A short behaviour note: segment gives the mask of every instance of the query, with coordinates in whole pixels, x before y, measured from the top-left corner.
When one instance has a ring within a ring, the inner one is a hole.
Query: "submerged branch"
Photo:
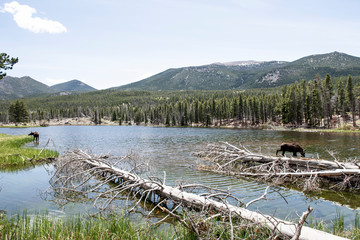
[[[149,214],[153,212],[155,208],[160,209],[167,214],[172,217],[179,220],[182,224],[196,233],[199,238],[200,234],[201,222],[197,223],[190,217],[184,218],[178,211],[188,209],[196,209],[211,216],[215,216],[219,214],[229,219],[231,239],[234,237],[234,232],[236,228],[233,224],[233,218],[238,217],[247,221],[265,226],[280,234],[292,237],[299,231],[301,239],[315,238],[316,239],[343,239],[333,235],[307,227],[302,227],[301,231],[299,229],[301,218],[298,225],[283,220],[229,204],[227,200],[230,197],[239,200],[229,192],[198,184],[186,185],[182,185],[175,187],[165,185],[166,175],[164,174],[163,181],[157,181],[156,178],[143,178],[136,174],[135,171],[131,172],[118,168],[98,157],[90,154],[85,153],[79,150],[66,152],[56,163],[57,170],[50,183],[57,196],[66,200],[73,200],[77,197],[91,194],[95,194],[95,199],[94,206],[103,211],[107,209],[117,200],[118,196],[122,193],[128,192],[128,201],[132,195],[137,200],[131,210],[139,204],[141,199],[147,199],[155,205]],[[200,189],[208,189],[209,194],[199,195],[187,191],[193,189]],[[255,202],[265,198],[269,187],[261,197],[249,202],[246,207]],[[135,170],[134,166],[140,166],[141,164],[134,163],[133,165],[128,165],[128,169]],[[89,179],[90,175],[97,175],[90,180]]]
[[[310,191],[317,190],[319,187],[324,186],[341,190],[360,191],[360,170],[359,165],[355,162],[339,162],[334,153],[328,152],[334,159],[334,161],[311,159],[307,158],[281,157],[275,157],[258,154],[254,154],[248,150],[245,146],[236,147],[224,141],[222,145],[209,145],[204,151],[194,154],[204,160],[208,163],[199,167],[200,170],[212,171],[212,172],[240,177],[248,177],[281,185],[292,184],[303,186],[303,191]]]

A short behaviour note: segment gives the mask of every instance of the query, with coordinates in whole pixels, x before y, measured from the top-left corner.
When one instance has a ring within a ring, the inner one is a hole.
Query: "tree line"
[[[248,127],[270,123],[290,126],[323,127],[331,128],[340,123],[339,119],[352,122],[355,127],[356,114],[360,114],[360,88],[354,86],[353,77],[332,79],[328,73],[323,80],[317,75],[314,80],[306,82],[305,80],[276,89],[239,90],[223,91],[179,91],[173,92],[163,91],[159,92],[106,90],[65,96],[56,96],[18,100],[14,102],[3,102],[0,106],[0,121],[5,122],[46,122],[52,119],[79,118],[86,117],[91,118],[94,124],[102,124],[103,120],[114,121],[121,125],[135,124],[175,126],[215,126],[234,125]],[[17,111],[22,112],[22,119],[17,119]]]

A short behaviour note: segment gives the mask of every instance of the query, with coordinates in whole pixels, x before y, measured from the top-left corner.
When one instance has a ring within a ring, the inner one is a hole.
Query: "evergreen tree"
[[[194,123],[198,123],[199,121],[199,101],[197,100],[195,101],[194,114]]]
[[[177,123],[175,115],[173,115],[172,118],[172,125],[175,126],[177,125]]]
[[[165,124],[166,126],[170,126],[170,113],[168,110],[167,112]]]
[[[14,64],[16,64],[18,62],[18,58],[10,58],[10,56],[8,54],[4,53],[0,53],[0,76],[0,80],[7,75],[6,74],[6,73],[1,71],[2,70],[7,70],[12,69]]]
[[[97,126],[98,122],[98,111],[96,110],[94,114],[94,122]]]
[[[341,79],[338,82],[337,87],[338,97],[338,101],[339,107],[341,110],[341,114],[344,122],[345,120],[346,122],[346,118],[345,116],[346,112],[345,107],[345,93],[344,84],[342,80]]]
[[[355,99],[353,91],[353,87],[352,80],[351,76],[349,75],[347,80],[346,89],[346,98],[348,102],[352,115],[353,124],[354,128],[356,126],[355,111]]]
[[[236,118],[238,115],[238,105],[237,98],[235,97],[233,97],[231,104],[231,116],[232,118]]]
[[[238,114],[238,118],[241,122],[243,125],[244,115],[243,117],[244,111],[244,106],[243,97],[241,93],[239,96],[239,103]]]
[[[113,110],[111,121],[116,121],[117,119],[116,112],[117,111]]]
[[[323,95],[323,101],[324,115],[326,118],[326,123],[328,128],[330,128],[330,121],[332,118],[333,108],[332,104],[333,88],[331,78],[329,74],[327,74],[324,80]]]
[[[304,113],[305,121],[308,126],[312,126],[313,125],[311,113],[311,99],[310,95],[306,95],[305,100]]]
[[[10,104],[9,109],[8,107],[9,120],[17,125],[19,123],[24,122],[28,122],[29,120],[29,113],[24,101],[17,100],[16,102]]]
[[[211,125],[211,119],[210,114],[206,114],[206,127],[207,127]]]
[[[148,123],[148,119],[146,111],[144,113],[144,124],[147,125]]]
[[[183,122],[182,120],[183,125],[181,126],[187,126],[188,124],[188,105],[186,100],[185,100],[183,108],[184,109],[183,118]]]
[[[296,111],[296,106],[295,95],[294,86],[289,86],[291,87],[284,87],[283,90],[283,94],[284,94],[282,106],[281,111],[282,117],[282,121],[284,124],[293,123],[291,124],[295,123],[296,115],[295,117]]]
[[[322,108],[322,104],[320,96],[319,89],[318,81],[316,79],[314,83],[314,87],[312,90],[312,96],[310,109],[313,126],[317,126],[322,123],[321,122],[322,116],[321,118]]]

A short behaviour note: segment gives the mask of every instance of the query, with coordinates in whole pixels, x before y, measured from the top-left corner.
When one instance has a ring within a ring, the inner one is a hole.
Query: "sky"
[[[180,0],[64,0],[60,1],[50,0],[0,0],[0,51],[19,58],[19,62],[6,74],[16,77],[29,76],[48,85],[52,85],[70,80],[77,79],[98,89],[104,89],[123,85],[140,80],[170,68],[205,65],[210,63],[253,60],[260,61],[293,61],[305,56],[336,51],[360,57],[360,0]]]

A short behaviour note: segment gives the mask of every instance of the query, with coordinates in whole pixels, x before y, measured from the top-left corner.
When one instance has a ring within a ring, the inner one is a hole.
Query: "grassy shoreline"
[[[195,235],[191,233],[185,228],[180,226],[176,227],[176,231],[172,229],[164,230],[155,228],[146,222],[136,223],[132,222],[129,218],[122,215],[112,215],[107,217],[97,216],[99,217],[85,218],[80,216],[60,218],[53,218],[45,214],[38,214],[30,217],[25,213],[18,215],[9,219],[4,215],[0,216],[0,239],[75,239],[155,239],[196,239]]]
[[[34,139],[30,136],[25,135],[13,136],[15,135],[0,134],[0,168],[13,167],[17,167],[24,166],[40,162],[46,161],[46,160],[55,158],[59,155],[57,151],[45,149],[46,150],[41,151],[41,149],[27,148],[21,147],[26,143],[30,142]]]
[[[173,222],[172,226],[168,226],[164,228],[159,228],[146,221],[132,221],[130,217],[123,214],[99,215],[95,217],[70,216],[63,218],[58,218],[50,217],[47,213],[43,214],[30,215],[25,212],[9,218],[4,214],[0,214],[0,239],[152,239],[181,239],[190,240],[197,239],[196,233],[186,228],[177,222]],[[308,219],[308,226],[322,231],[331,233],[335,235],[351,239],[360,239],[359,220],[359,216],[355,217],[355,225],[347,229],[344,224],[344,215],[340,214],[332,221],[332,226],[322,222],[314,222],[312,218]],[[206,239],[231,239],[230,227],[226,220],[213,219],[209,221],[202,220],[198,222],[195,217],[196,226],[201,238]],[[234,217],[233,224],[238,227],[234,228],[234,236],[238,239],[269,239],[272,235],[271,231],[267,228],[244,221]]]

